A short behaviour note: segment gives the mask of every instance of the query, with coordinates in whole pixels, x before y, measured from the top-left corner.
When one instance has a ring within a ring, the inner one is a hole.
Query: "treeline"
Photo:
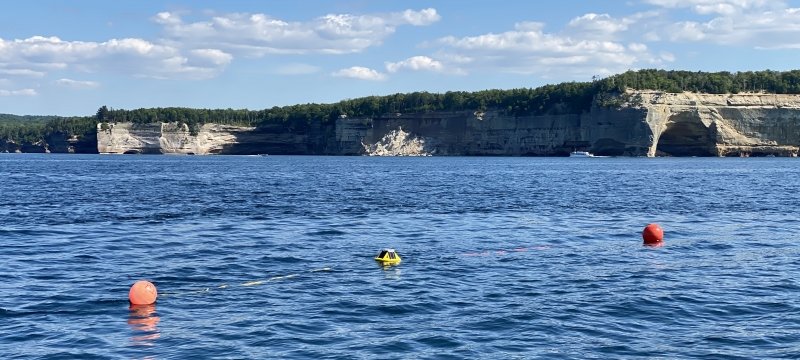
[[[550,113],[577,112],[588,111],[592,104],[596,85],[589,82],[567,82],[555,85],[548,85],[536,88],[523,88],[507,90],[488,90],[473,92],[456,92],[436,93],[420,92],[382,96],[374,96],[342,101],[333,105],[332,117],[343,115],[357,117],[396,113],[412,113],[436,111],[482,111],[493,109],[504,111],[511,115],[540,115]]]
[[[483,111],[491,109],[499,110],[514,116],[589,112],[592,106],[619,106],[618,96],[628,89],[674,92],[723,93],[758,92],[800,94],[800,70],[782,72],[769,70],[752,72],[697,72],[647,69],[633,71],[585,82],[569,82],[532,88],[504,90],[488,90],[472,92],[454,91],[443,93],[418,92],[381,96],[372,96],[345,100],[330,104],[301,104],[260,110],[232,109],[155,108],[130,110],[112,109],[102,105],[94,116],[65,118],[0,115],[0,140],[35,141],[44,139],[48,134],[61,133],[71,136],[87,134],[95,131],[97,123],[129,122],[138,123],[171,122],[186,123],[193,133],[204,123],[215,123],[254,127],[278,124],[298,131],[313,123],[329,123],[340,117],[371,117],[388,114],[440,111]]]
[[[20,117],[29,119],[18,119],[6,118],[7,121],[0,122],[0,141],[9,141],[17,143],[24,143],[33,144],[38,142],[45,141],[48,137],[59,136],[65,139],[74,136],[84,136],[96,132],[97,120],[93,117],[69,117],[47,116],[42,117],[30,116]]]
[[[800,94],[800,70],[781,72],[776,71],[738,72],[698,72],[646,69],[637,71],[632,71],[589,82],[569,82],[532,88],[523,88],[507,90],[488,90],[472,92],[454,91],[443,93],[418,92],[381,96],[372,96],[345,100],[330,104],[302,104],[259,110],[166,108],[126,110],[99,110],[97,118],[101,121],[145,123],[160,122],[182,122],[192,126],[210,122],[248,126],[256,126],[273,123],[287,123],[296,128],[315,122],[328,122],[340,117],[368,117],[398,113],[413,113],[437,111],[484,111],[490,109],[500,110],[514,116],[572,113],[586,112],[594,105],[615,106],[619,103],[605,101],[611,96],[622,93],[628,89],[674,92],[723,93],[758,92]]]
[[[44,123],[48,121],[58,119],[63,117],[46,115],[47,116],[22,115],[24,116],[9,114],[0,114],[0,125],[12,124],[25,123],[29,124],[38,123]]]
[[[621,92],[628,88],[640,90],[656,90],[668,92],[681,92],[686,91],[698,93],[723,94],[727,93],[760,92],[783,94],[800,94],[800,70],[793,70],[784,72],[768,70],[764,71],[728,72],[704,72],[672,71],[647,69],[636,71],[630,71],[603,79],[599,81],[600,85],[597,92]]]
[[[596,84],[589,82],[570,82],[536,88],[526,88],[507,90],[487,90],[475,92],[466,92],[458,91],[442,93],[417,92],[384,96],[374,96],[345,100],[330,104],[319,104],[313,103],[271,108],[262,110],[228,109],[156,108],[130,110],[112,109],[105,106],[99,108],[95,116],[98,122],[126,122],[139,123],[172,122],[185,123],[191,128],[210,122],[224,124],[246,126],[256,126],[278,123],[282,123],[295,128],[306,126],[315,122],[327,123],[342,117],[370,117],[388,114],[429,112],[434,111],[484,111],[490,109],[499,109],[513,115],[577,112],[588,111],[595,93]]]

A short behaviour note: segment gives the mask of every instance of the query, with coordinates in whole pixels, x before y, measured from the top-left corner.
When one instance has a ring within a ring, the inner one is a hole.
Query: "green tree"
[[[109,114],[109,109],[104,105],[97,110],[96,115],[96,119],[101,122],[108,120]]]

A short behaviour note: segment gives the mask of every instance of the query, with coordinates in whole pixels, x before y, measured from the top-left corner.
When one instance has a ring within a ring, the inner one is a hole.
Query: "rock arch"
[[[660,135],[657,141],[656,152],[655,156],[717,156],[716,149],[716,138],[713,128],[702,121],[696,112],[683,112],[672,115],[666,125],[666,129]]]

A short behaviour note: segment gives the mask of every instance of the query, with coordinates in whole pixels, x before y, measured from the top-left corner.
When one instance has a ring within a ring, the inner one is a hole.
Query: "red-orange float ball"
[[[644,229],[642,233],[643,240],[645,245],[660,245],[663,241],[664,233],[662,228],[657,224],[648,224]]]
[[[132,305],[149,305],[155,303],[157,296],[157,290],[154,284],[148,281],[143,280],[139,280],[131,286],[129,293],[129,300]]]

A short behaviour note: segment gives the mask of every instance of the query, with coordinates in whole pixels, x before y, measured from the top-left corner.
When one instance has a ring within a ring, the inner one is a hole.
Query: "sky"
[[[0,113],[43,115],[93,115],[102,104],[117,109],[168,107],[258,109],[305,103],[329,103],[357,97],[421,91],[437,92],[532,87],[567,81],[584,81],[630,70],[649,68],[700,71],[790,70],[800,68],[800,0],[568,0],[552,1],[506,0],[422,1],[312,0],[274,1],[258,0],[82,1],[40,0],[32,1],[4,1],[0,6]]]

